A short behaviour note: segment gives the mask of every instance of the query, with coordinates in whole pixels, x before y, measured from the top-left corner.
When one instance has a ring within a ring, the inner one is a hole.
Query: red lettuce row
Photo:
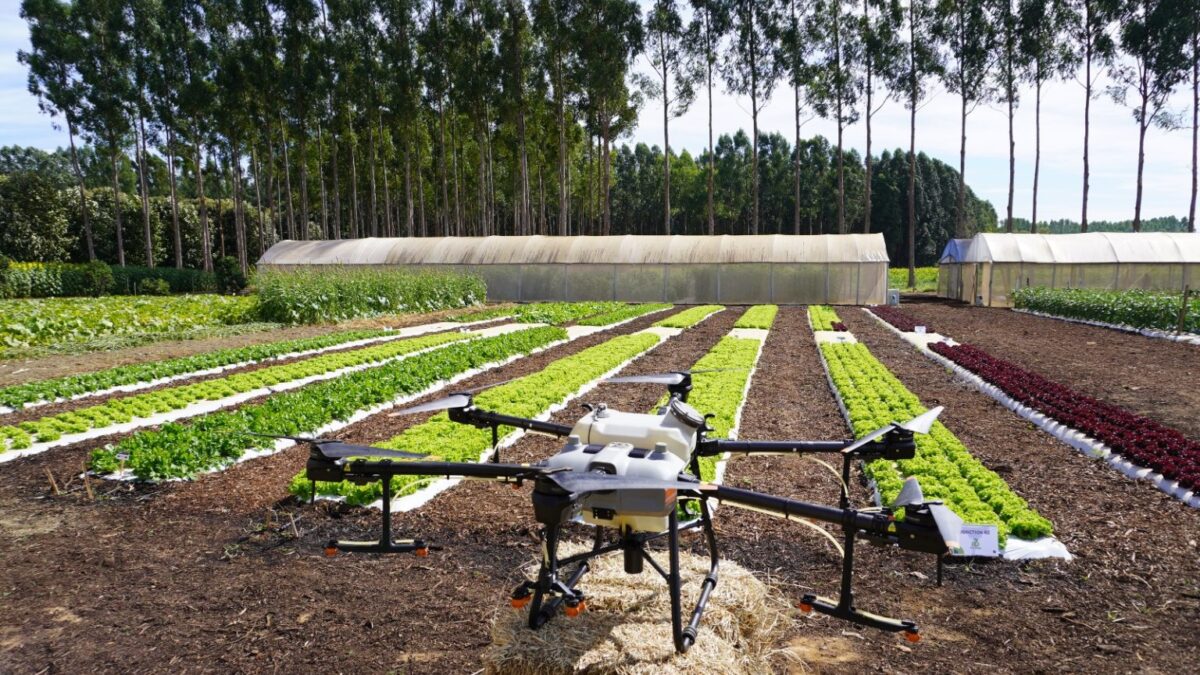
[[[868,308],[872,313],[902,332],[913,332],[916,326],[920,324],[905,312],[896,308],[889,306],[873,306]],[[932,329],[926,326],[927,332],[933,332]]]
[[[1190,440],[1178,431],[1152,420],[1087,396],[1007,361],[999,359],[972,345],[950,345],[943,342],[931,345],[930,349],[972,372],[1003,391],[1013,399],[1101,442],[1130,461],[1152,469],[1190,489],[1200,489],[1200,442]]]

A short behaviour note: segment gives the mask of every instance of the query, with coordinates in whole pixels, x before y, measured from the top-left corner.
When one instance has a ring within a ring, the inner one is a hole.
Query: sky
[[[1084,91],[1078,82],[1071,80],[1044,85],[1042,100],[1042,143],[1038,214],[1040,220],[1064,218],[1078,220],[1081,208]],[[1136,192],[1137,126],[1130,111],[1114,103],[1103,91],[1108,82],[1101,80],[1091,111],[1091,178],[1089,219],[1124,220],[1132,217]],[[28,48],[28,29],[19,15],[20,0],[0,0],[0,144],[33,146],[49,150],[67,144],[66,130],[56,130],[51,118],[39,111],[37,101],[26,89],[27,70],[17,61],[17,51]],[[1174,132],[1154,128],[1147,132],[1142,217],[1187,216],[1191,173],[1190,86],[1175,92],[1167,107],[1177,112],[1187,112],[1189,127]],[[978,195],[990,201],[1003,221],[1008,193],[1008,156],[1007,115],[1003,104],[997,103],[978,107],[968,118],[966,179]],[[917,115],[917,148],[957,168],[959,161],[959,102],[955,96],[934,86],[934,93]],[[1030,217],[1034,150],[1034,97],[1032,89],[1022,90],[1014,124],[1016,147],[1014,217]],[[707,99],[702,89],[689,112],[671,122],[671,147],[677,152],[686,149],[697,155],[707,144]],[[892,100],[875,116],[872,127],[874,152],[908,147],[909,121],[907,109]],[[714,134],[752,128],[748,102],[714,87]],[[780,88],[759,116],[760,132],[777,131],[793,139],[794,112],[792,91]],[[637,130],[623,141],[662,145],[662,105],[649,100],[643,105]],[[836,139],[836,124],[814,117],[802,127],[802,136],[822,135]],[[865,128],[861,121],[844,132],[846,145],[863,153],[865,146]],[[646,58],[640,56],[636,69],[649,70]]]

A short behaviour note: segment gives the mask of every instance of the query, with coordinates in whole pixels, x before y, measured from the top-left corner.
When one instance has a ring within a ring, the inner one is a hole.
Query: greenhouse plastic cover
[[[949,262],[984,263],[989,262],[1012,262],[1062,264],[1112,263],[1200,263],[1200,234],[1170,232],[1117,233],[1097,232],[1074,234],[1036,234],[980,233],[968,242],[965,253],[946,260],[948,254],[955,253],[948,244],[942,260]]]

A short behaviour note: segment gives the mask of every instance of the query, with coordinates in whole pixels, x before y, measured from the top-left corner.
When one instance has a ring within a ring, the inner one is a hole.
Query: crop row
[[[756,305],[747,310],[734,324],[734,328],[756,329],[765,330],[770,329],[774,321],[778,311],[778,305]]]
[[[937,343],[930,346],[931,350],[974,373],[1015,400],[1067,426],[1102,442],[1114,452],[1141,466],[1151,468],[1171,480],[1176,480],[1184,487],[1200,491],[1200,442],[1190,440],[1180,432],[1147,418],[1095,399],[1004,360],[997,358],[974,346]]]
[[[725,308],[720,305],[699,305],[682,311],[665,318],[655,323],[655,326],[662,327],[686,329],[691,327],[702,321],[714,313]]]
[[[648,303],[646,304],[631,304],[606,312],[585,318],[577,323],[583,326],[606,326],[632,319],[652,313],[669,309],[673,306],[668,303]]]
[[[170,334],[206,326],[247,323],[256,320],[257,300],[253,297],[207,296],[185,296],[168,297],[134,297],[68,298],[0,300],[0,347],[24,347],[83,341],[104,336],[140,333]]]
[[[867,308],[870,312],[895,328],[903,332],[913,332],[918,325],[924,325],[914,319],[904,311],[890,306],[874,306]],[[933,330],[930,327],[926,326],[926,331],[932,334]]]
[[[521,417],[532,418],[544,413],[590,382],[657,345],[661,338],[653,334],[640,332],[615,338],[554,362],[539,372],[482,392],[474,398],[475,405],[481,408]],[[491,428],[482,429],[450,421],[447,413],[439,413],[423,423],[410,428],[389,440],[376,444],[380,447],[427,454],[445,461],[466,462],[478,461],[491,445]],[[344,481],[319,483],[316,488],[319,495],[344,497],[348,503],[359,505],[371,503],[380,497],[383,487],[377,482],[361,485]],[[392,478],[393,495],[404,495],[419,489],[429,478],[420,476],[397,476]],[[292,480],[289,488],[294,495],[310,497],[314,485],[301,473]],[[514,430],[509,427],[500,427],[501,438]]]
[[[1061,317],[1101,322],[1137,328],[1176,331],[1182,300],[1181,294],[1137,290],[1115,291],[1088,289],[1056,289],[1027,287],[1014,291],[1014,307]],[[1200,333],[1200,295],[1190,300],[1184,328],[1185,332]]]
[[[693,390],[689,396],[689,403],[702,414],[713,415],[707,422],[713,430],[709,433],[708,438],[728,438],[736,423],[737,412],[746,394],[747,384],[763,343],[757,339],[726,336],[718,341],[714,347],[694,364],[693,370],[709,370],[714,372],[696,373],[693,377]],[[716,477],[717,457],[704,457],[699,460],[702,481],[713,481]]]
[[[1024,539],[1036,539],[1051,533],[1053,524],[1028,506],[1024,500],[1013,492],[999,475],[983,466],[945,426],[938,421],[927,435],[918,435],[916,457],[896,462],[881,459],[865,464],[864,471],[876,484],[883,503],[891,503],[897,497],[906,477],[917,476],[926,498],[942,500],[968,523],[997,525],[1002,543],[1009,534]],[[832,381],[845,406],[855,435],[860,436],[894,421],[909,419],[926,411],[917,397],[906,389],[900,381],[861,344],[827,343],[820,345]]]
[[[514,321],[524,323],[543,323],[553,325],[561,325],[599,314],[610,312],[625,306],[625,303],[609,301],[590,301],[586,302],[553,302],[533,303],[501,308],[491,308],[465,314],[453,319],[460,322],[468,322],[507,317]]]
[[[313,337],[226,349],[179,358],[152,362],[131,364],[94,372],[16,385],[0,388],[0,404],[14,408],[20,408],[31,403],[64,399],[124,386],[149,382],[179,375],[198,372],[235,364],[246,364],[363,340],[385,337],[396,332],[385,330],[360,330],[339,332]]]
[[[411,312],[424,312],[475,305],[485,300],[486,288],[483,280],[472,274],[424,271],[360,266],[320,266],[283,271],[267,270],[259,272],[255,280],[260,305],[259,314],[263,320],[287,323],[312,323],[333,322],[352,318]]]
[[[255,436],[248,432],[297,435],[313,433],[331,422],[348,420],[353,414],[421,391],[474,368],[530,352],[567,338],[565,330],[552,327],[539,327],[450,345],[400,361],[349,373],[335,379],[274,396],[261,403],[207,415],[188,425],[169,423],[159,429],[140,432],[116,444],[93,452],[90,469],[102,473],[113,473],[123,465],[142,481],[191,477],[203,471],[217,469],[239,459],[246,451],[275,447],[271,440]]]
[[[814,331],[846,331],[847,328],[833,308],[827,306],[815,305],[809,305],[808,310],[809,318]]]
[[[30,435],[37,442],[50,442],[60,439],[65,434],[77,434],[185,408],[199,401],[214,401],[282,383],[325,374],[347,368],[384,361],[427,348],[468,338],[470,333],[447,332],[394,341],[363,348],[332,353],[291,363],[258,369],[221,378],[161,389],[131,396],[109,400],[99,404],[20,423],[15,429],[28,435],[13,441],[12,450],[30,446]],[[5,435],[14,438],[13,427],[7,427]]]

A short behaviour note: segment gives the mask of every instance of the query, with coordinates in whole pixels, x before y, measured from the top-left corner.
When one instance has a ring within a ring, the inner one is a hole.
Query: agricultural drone
[[[850,508],[847,487],[852,461],[912,458],[915,452],[914,433],[927,433],[942,408],[936,408],[907,422],[890,424],[857,440],[813,441],[750,441],[707,438],[708,420],[687,403],[694,371],[610,378],[611,383],[649,383],[667,386],[668,402],[652,414],[628,413],[585,403],[587,413],[572,426],[510,416],[473,406],[474,389],[393,413],[397,416],[445,409],[452,421],[492,430],[494,449],[502,426],[568,439],[560,451],[546,460],[530,465],[500,463],[497,449],[488,463],[425,462],[426,455],[348,444],[330,439],[297,439],[312,446],[305,473],[311,481],[382,482],[382,534],[377,542],[330,541],[326,551],[427,554],[432,547],[421,539],[393,540],[391,533],[391,477],[401,475],[449,476],[531,486],[534,515],[541,526],[542,558],[536,580],[523,583],[512,592],[511,605],[519,609],[529,605],[528,626],[537,630],[561,610],[573,617],[586,608],[585,596],[578,586],[593,557],[622,551],[626,574],[641,574],[645,562],[664,578],[669,589],[674,647],[682,654],[695,642],[699,623],[718,580],[718,552],[709,500],[781,517],[831,523],[843,528],[844,546],[840,594],[836,600],[806,594],[800,607],[869,627],[903,633],[911,642],[919,639],[917,624],[857,610],[852,589],[854,544],[857,539],[941,556],[956,548],[961,520],[940,502],[925,502],[915,479],[910,478],[894,505],[862,510]],[[842,492],[837,508],[700,481],[699,458],[725,455],[841,453]],[[680,533],[701,529],[711,563],[686,626],[681,605]],[[558,549],[564,525],[581,521],[595,526],[593,546],[585,552],[560,558]],[[648,554],[647,543],[666,537],[669,560],[666,570]]]

